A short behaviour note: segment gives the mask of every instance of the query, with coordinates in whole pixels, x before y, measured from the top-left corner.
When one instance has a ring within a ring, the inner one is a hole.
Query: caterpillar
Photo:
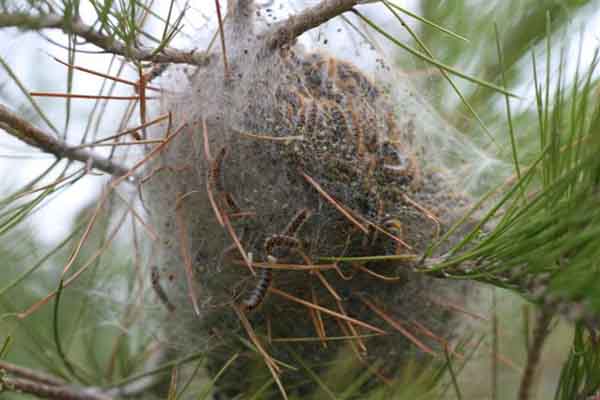
[[[175,310],[175,306],[171,303],[163,288],[160,283],[160,275],[159,270],[157,266],[151,266],[151,284],[153,289],[157,295],[162,304],[167,308],[169,312],[173,312]]]
[[[282,249],[291,250],[300,248],[301,244],[299,240],[294,237],[311,213],[309,209],[303,209],[297,212],[284,230],[282,234],[271,235],[265,240],[264,247],[269,262],[274,263],[279,259],[286,256],[287,252],[276,251]],[[262,268],[259,272],[257,283],[246,299],[242,301],[243,308],[250,312],[261,304],[266,296],[273,279],[271,268]]]

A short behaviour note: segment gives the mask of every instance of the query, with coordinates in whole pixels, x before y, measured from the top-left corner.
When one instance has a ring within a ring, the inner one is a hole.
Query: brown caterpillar
[[[347,157],[357,154],[364,164],[358,167],[368,173],[369,180],[375,170],[380,170],[380,175],[396,179],[403,185],[418,186],[419,173],[415,156],[407,145],[403,144],[403,130],[397,126],[392,106],[380,102],[385,101],[387,94],[378,85],[352,64],[323,53],[309,53],[302,56],[293,49],[287,47],[281,50],[282,59],[294,84],[289,84],[279,88],[278,99],[283,105],[293,129],[300,131],[309,136],[317,136],[317,141],[322,140],[318,135],[324,130],[333,131],[337,140],[353,143]]]
[[[268,261],[275,264],[279,258],[285,257],[288,254],[283,252],[277,254],[277,257],[273,255],[278,248],[290,250],[301,248],[301,243],[295,236],[306,220],[307,220],[311,213],[308,209],[302,209],[294,216],[283,232],[285,234],[277,234],[269,236],[265,241],[264,246]],[[257,284],[246,299],[242,303],[243,308],[250,311],[259,306],[263,301],[272,283],[272,271],[268,268],[262,268],[259,272]]]
[[[224,192],[224,188],[221,181],[221,172],[222,164],[227,155],[227,147],[222,147],[213,161],[210,168],[209,173],[209,180],[212,185],[218,192],[222,193]]]
[[[211,164],[208,173],[208,178],[211,186],[216,190],[219,197],[230,210],[235,213],[241,212],[237,203],[231,194],[231,193],[225,191],[222,181],[222,166],[224,161],[228,154],[228,150],[227,147],[222,147]]]
[[[162,304],[167,308],[169,312],[173,312],[175,310],[175,306],[171,303],[163,288],[160,283],[160,277],[159,270],[157,266],[151,266],[151,284],[153,289],[157,295]]]
[[[250,311],[257,307],[262,303],[271,284],[272,280],[272,271],[268,268],[262,268],[258,273],[258,281],[255,287],[246,299],[242,303],[243,308]]]

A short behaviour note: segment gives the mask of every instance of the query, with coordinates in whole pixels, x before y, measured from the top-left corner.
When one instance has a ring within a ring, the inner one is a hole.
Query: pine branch
[[[362,3],[366,3],[365,1],[355,0],[324,0],[316,6],[308,8],[302,12],[283,21],[275,26],[268,32],[266,41],[268,48],[275,49],[293,41],[300,35],[309,30],[317,27],[335,17],[349,11],[355,6]]]
[[[17,376],[41,383],[53,386],[57,386],[64,385],[65,382],[55,377],[48,374],[26,368],[15,365],[4,361],[0,361],[0,371],[5,371],[13,375]]]
[[[518,400],[529,400],[531,397],[531,393],[534,382],[534,379],[542,352],[542,347],[550,331],[549,326],[552,319],[553,312],[551,312],[549,308],[542,308],[537,323],[533,336],[533,342],[528,353],[526,366],[521,378],[521,381]]]
[[[25,379],[18,378],[4,377],[0,376],[0,392],[5,391],[20,392],[34,395],[40,398],[54,399],[59,400],[111,400],[111,397],[105,395],[97,392],[97,390],[86,388],[81,388],[69,386],[53,386]]]
[[[122,176],[128,173],[128,169],[118,164],[111,160],[104,158],[82,149],[73,148],[63,141],[56,138],[34,126],[0,104],[0,128],[4,129],[7,133],[24,142],[43,151],[54,155],[59,158],[65,158],[86,163],[90,163],[91,167],[116,176]]]
[[[140,46],[134,48],[123,43],[108,35],[101,33],[79,20],[66,20],[63,16],[55,14],[35,15],[24,13],[0,13],[0,28],[9,27],[15,27],[24,30],[59,29],[68,34],[74,34],[101,48],[106,52],[122,56],[139,61],[149,61],[159,63],[180,63],[198,65],[205,65],[209,63],[211,58],[208,54],[194,50],[188,52],[164,46],[159,52],[152,48]]]

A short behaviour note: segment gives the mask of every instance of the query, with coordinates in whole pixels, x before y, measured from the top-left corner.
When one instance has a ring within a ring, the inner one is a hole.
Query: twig
[[[276,294],[289,300],[300,304],[313,309],[318,310],[324,313],[343,320],[348,321],[356,325],[361,326],[365,328],[380,334],[385,334],[387,333],[383,330],[374,326],[351,317],[349,317],[329,309],[312,303],[289,294],[273,287],[269,287],[269,292]]]
[[[39,92],[29,92],[30,96],[35,97],[54,97],[74,99],[76,98],[79,99],[102,100],[124,100],[128,101],[135,100],[139,100],[142,98],[139,96],[116,96],[106,95],[108,96],[96,95],[79,94],[69,93],[61,93]],[[156,97],[145,97],[148,99],[159,99]]]
[[[309,313],[318,336],[321,340],[321,343],[324,348],[327,348],[327,344],[326,340],[327,336],[323,319],[320,311],[309,308]],[[312,284],[310,285],[311,291],[311,295],[313,303],[318,305],[318,300],[317,295]]]
[[[325,340],[331,342],[338,341],[353,341],[359,339],[366,339],[383,336],[385,336],[381,334],[362,334],[364,335],[353,336],[355,335],[333,336],[328,336]],[[300,343],[304,342],[307,343],[321,341],[322,339],[318,337],[287,337],[283,338],[273,338],[271,342],[292,343]]]
[[[64,381],[48,374],[2,361],[0,361],[0,369],[9,373],[13,375],[21,377],[38,382],[44,384],[56,386],[64,385],[66,383]]]
[[[354,340],[348,342],[348,344],[352,350],[355,356],[358,361],[362,361],[364,357],[360,350],[358,348]],[[337,323],[344,336],[348,336],[352,335],[348,328],[340,319],[336,319],[336,323]]]
[[[311,7],[296,15],[292,16],[273,27],[267,34],[267,47],[271,49],[278,48],[287,43],[291,43],[296,38],[305,32],[321,25],[331,19],[350,10],[362,1],[356,0],[323,0],[318,5]]]
[[[390,277],[379,274],[365,267],[358,263],[353,263],[352,266],[378,279],[385,281],[391,282],[395,282],[403,280],[403,278],[398,276]]]
[[[221,41],[221,45],[223,58],[224,68],[224,76],[227,80],[229,76],[229,70],[227,57],[226,48],[225,36],[223,28],[223,19],[221,13],[220,7],[219,0],[215,0],[216,9],[218,20],[219,29],[219,33]]]
[[[427,299],[435,304],[448,309],[451,311],[456,311],[466,316],[468,316],[474,319],[487,322],[491,320],[483,315],[470,311],[459,305],[454,303],[447,299],[443,299],[440,297],[431,294],[427,294]]]
[[[185,197],[185,195],[177,194],[176,199],[176,207],[175,205],[176,212],[176,225],[179,237],[181,257],[184,263],[189,297],[190,297],[195,315],[200,317],[200,311],[196,295],[197,291],[194,278],[193,267],[188,241],[188,234],[185,215],[182,207],[182,201]]]
[[[538,366],[542,351],[542,347],[549,333],[549,327],[553,314],[548,308],[544,308],[540,312],[533,335],[533,339],[528,353],[526,366],[521,378],[521,382],[520,386],[518,400],[529,400],[531,397],[531,389],[534,383],[534,376]]]
[[[63,276],[69,270],[77,258],[82,248],[85,241],[94,225],[100,210],[114,189],[126,179],[130,177],[142,166],[157,156],[188,124],[184,122],[176,131],[165,137],[164,142],[152,149],[143,159],[139,161],[124,175],[112,181],[112,182],[102,196],[88,223],[85,231],[82,237],[71,254],[63,270]],[[84,265],[75,272],[65,281],[64,286],[66,288],[80,276],[85,271],[86,271],[96,258],[103,253],[113,240],[124,220],[122,219],[113,231],[104,246],[96,251]],[[22,319],[26,318],[41,307],[49,302],[58,293],[54,291],[31,306],[23,312],[17,314],[17,318]]]
[[[140,140],[139,138],[140,136],[137,131],[145,129],[145,128],[154,124],[157,124],[169,118],[168,113],[151,121],[145,123],[136,127],[127,129],[116,134],[106,137],[104,137],[93,142],[71,147],[73,149],[86,147],[94,145],[100,143],[118,138],[125,135],[132,135],[135,139]]]
[[[119,77],[113,76],[96,71],[83,67],[67,63],[63,61],[56,57],[52,56],[55,61],[69,68],[81,71],[93,75],[108,79],[113,81],[118,82],[138,88],[139,86],[139,82],[130,81]],[[160,92],[162,90],[159,87],[145,86],[146,89]],[[159,67],[161,67],[166,64],[159,64]]]
[[[97,389],[85,388],[80,388],[68,386],[53,386],[32,381],[25,379],[5,377],[0,377],[0,382],[2,390],[26,393],[34,395],[41,398],[68,400],[111,400],[112,398],[106,395],[99,393]]]
[[[357,346],[360,347],[362,353],[363,354],[359,353],[359,359],[362,359],[362,355],[367,353],[367,348],[365,345],[363,340],[361,339],[357,329],[349,321],[345,321],[347,325],[348,330],[357,338],[356,341]],[[336,302],[338,309],[343,315],[348,316],[347,312],[345,310],[341,301],[340,300],[336,300]]]
[[[368,229],[366,228],[359,222],[341,205],[336,201],[311,177],[302,171],[299,172],[304,178],[308,182],[331,204],[345,217],[357,227],[366,234],[368,234]]]
[[[282,396],[286,400],[288,399],[286,392],[279,377],[280,369],[273,358],[269,355],[260,342],[245,314],[237,305],[233,305],[234,310],[252,342],[263,359],[278,387]]]
[[[303,264],[291,264],[287,263],[285,264],[266,262],[260,262],[252,261],[252,267],[261,268],[265,268],[275,270],[282,270],[305,271],[330,270],[336,270],[340,268],[335,264],[313,264],[309,265]],[[232,260],[232,264],[246,266],[246,263],[242,260]],[[236,248],[234,244],[232,250]]]
[[[404,327],[401,322],[394,319],[370,301],[363,296],[359,296],[360,300],[386,322],[395,329],[399,331],[402,335],[414,344],[420,349],[424,352],[433,356],[437,356],[437,354],[428,346],[423,343]]]
[[[180,63],[198,65],[206,65],[210,62],[211,58],[207,53],[194,50],[188,52],[168,47],[162,48],[160,52],[148,47],[139,46],[134,48],[110,36],[101,33],[77,19],[69,20],[58,14],[33,15],[26,13],[0,13],[0,28],[7,27],[16,27],[23,30],[59,29],[68,34],[74,34],[101,48],[106,52],[122,56],[139,61],[149,61],[157,63]]]
[[[429,219],[434,223],[436,227],[436,232],[435,237],[436,241],[439,238],[441,230],[441,224],[438,218],[430,211],[415,201],[405,194],[402,195],[404,200],[408,203],[412,205],[425,215]]]
[[[124,142],[102,143],[90,143],[76,146],[77,148],[100,147],[109,147],[114,148],[122,146],[138,146],[142,145],[151,144],[163,143],[163,140],[159,139],[153,139],[149,140],[142,140],[130,142]]]
[[[44,132],[18,116],[5,107],[0,104],[0,127],[13,136],[22,141],[47,153],[50,153],[59,158],[65,158],[86,163],[90,163],[91,167],[108,173],[117,176],[123,176],[128,173],[128,169],[108,159],[100,157],[85,150],[72,148],[64,142]]]
[[[128,213],[127,211],[117,223],[116,227],[112,231],[103,246],[96,250],[92,256],[87,261],[87,262],[74,273],[69,276],[69,278],[64,281],[63,287],[65,288],[69,286],[80,277],[82,273],[86,271],[94,262],[98,257],[102,255],[111,244],[117,234],[122,226]],[[24,311],[17,314],[17,318],[22,320],[26,318],[41,307],[57,296],[58,291],[54,290],[43,298],[29,307]],[[64,270],[63,275],[73,263],[82,247],[85,240],[89,234],[92,225],[88,223],[88,225],[82,239],[80,240],[76,249],[72,254],[68,263]],[[96,209],[92,216],[92,220],[97,214],[99,209]]]

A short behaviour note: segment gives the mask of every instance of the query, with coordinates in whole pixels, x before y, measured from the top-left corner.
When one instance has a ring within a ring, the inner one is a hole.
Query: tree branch
[[[63,385],[66,383],[58,378],[57,378],[48,374],[26,368],[2,361],[0,361],[0,371],[5,371],[17,376],[21,377],[41,383],[56,386]]]
[[[324,0],[316,6],[309,8],[294,16],[291,16],[287,19],[275,25],[266,35],[267,47],[271,49],[278,48],[287,43],[291,42],[303,33],[320,25],[337,16],[349,11],[355,6],[359,4],[368,2],[369,1],[351,0]]]
[[[0,393],[3,391],[11,391],[32,394],[38,397],[43,398],[61,400],[112,400],[112,398],[100,393],[95,389],[80,388],[69,386],[53,386],[32,381],[25,379],[6,377],[0,376]]]
[[[117,176],[122,176],[128,173],[128,169],[108,159],[96,155],[85,150],[72,148],[66,143],[44,132],[21,118],[16,114],[12,112],[0,104],[0,127],[13,136],[22,141],[47,153],[50,153],[59,158],[65,158],[86,163],[90,163],[91,167],[108,173]]]
[[[542,347],[549,333],[549,326],[554,314],[549,307],[543,307],[540,312],[533,335],[533,339],[527,355],[527,364],[521,378],[518,400],[528,400],[530,399],[536,371],[538,366],[542,351]]]
[[[7,27],[14,27],[24,30],[59,29],[68,34],[74,34],[101,48],[106,52],[141,61],[149,61],[159,63],[181,63],[197,65],[205,65],[209,63],[212,57],[206,53],[193,50],[188,52],[168,47],[162,48],[159,53],[154,49],[147,47],[132,47],[112,37],[99,32],[79,20],[66,20],[63,16],[55,14],[37,15],[32,15],[25,13],[0,13],[0,28]]]

